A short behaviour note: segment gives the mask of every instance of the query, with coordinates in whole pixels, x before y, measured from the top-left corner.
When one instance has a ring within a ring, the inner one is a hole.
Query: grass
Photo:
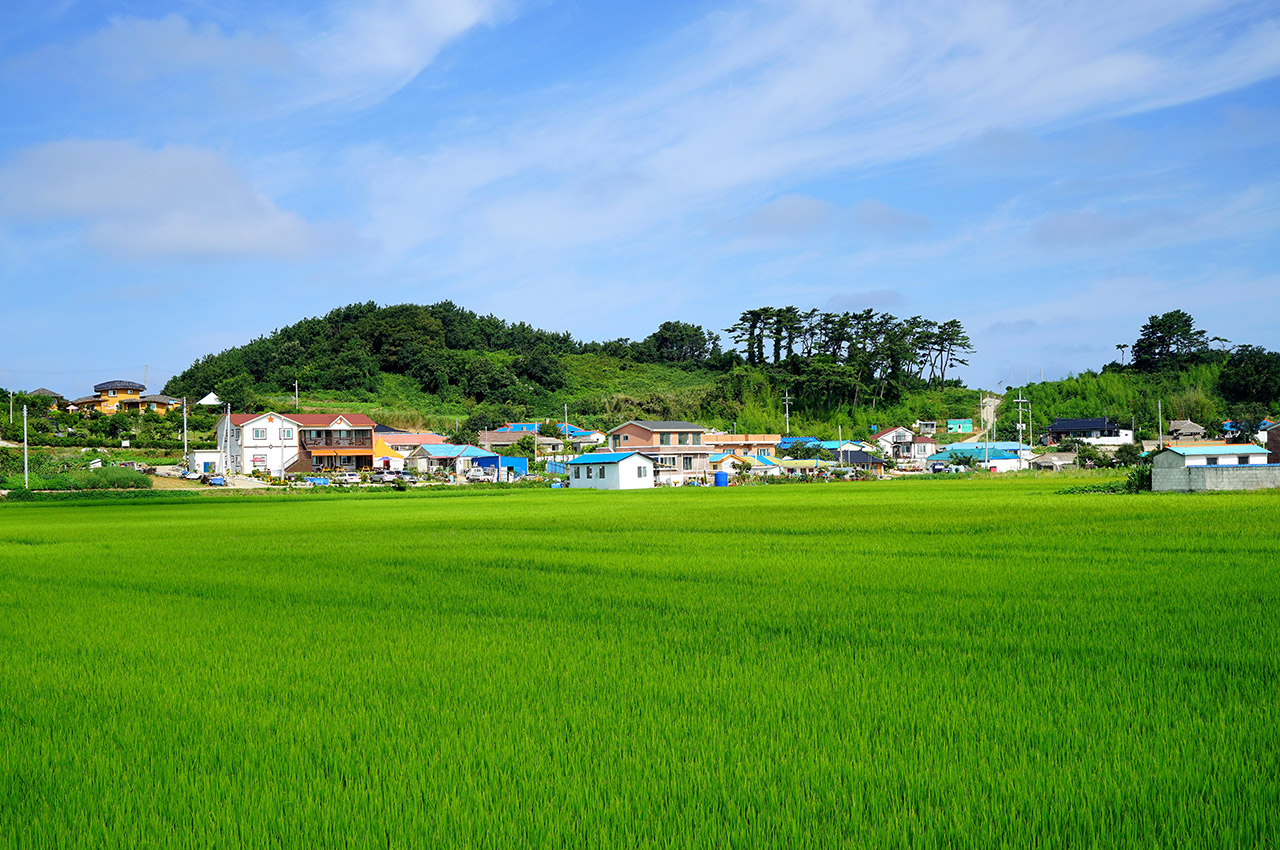
[[[0,844],[11,846],[740,846],[1274,846],[1280,827],[1280,655],[1280,493],[1060,497],[1047,478],[606,493],[549,490],[347,499],[282,497],[0,507]]]

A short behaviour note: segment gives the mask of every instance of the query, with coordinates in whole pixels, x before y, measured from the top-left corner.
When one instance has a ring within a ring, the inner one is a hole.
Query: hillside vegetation
[[[644,340],[577,341],[569,333],[544,331],[442,302],[427,306],[356,304],[296,323],[236,348],[202,358],[166,384],[166,393],[196,398],[212,390],[238,410],[291,409],[296,379],[302,412],[361,412],[392,426],[431,429],[463,437],[510,419],[570,417],[575,423],[605,429],[631,418],[689,419],[720,428],[757,433],[784,433],[790,395],[790,432],[824,438],[866,436],[880,426],[953,418],[979,418],[980,391],[966,387],[954,375],[973,349],[961,324],[873,313],[829,313],[790,307],[749,309],[728,332],[736,348],[724,349],[718,333],[685,322],[665,322]],[[1096,371],[1016,389],[1031,402],[1032,434],[1043,434],[1053,418],[1109,416],[1154,436],[1161,401],[1165,420],[1189,418],[1215,431],[1225,419],[1250,425],[1280,417],[1280,354],[1207,336],[1185,312],[1150,317],[1133,344],[1118,345],[1122,359]],[[1017,437],[1014,405],[1003,405],[996,433],[1002,440]]]

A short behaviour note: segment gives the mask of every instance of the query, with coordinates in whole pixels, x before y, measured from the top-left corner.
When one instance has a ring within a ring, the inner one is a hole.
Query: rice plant
[[[0,506],[0,844],[17,847],[373,846],[610,847],[1274,846],[1280,821],[1280,653],[1280,493],[1057,495],[1051,478],[629,492],[497,491],[461,498],[229,498]]]

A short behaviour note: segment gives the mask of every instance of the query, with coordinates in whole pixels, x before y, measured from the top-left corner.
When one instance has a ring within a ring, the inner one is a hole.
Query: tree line
[[[241,346],[201,358],[165,385],[166,394],[196,398],[212,391],[235,406],[243,406],[255,392],[287,392],[297,382],[303,390],[376,391],[380,373],[406,375],[425,392],[496,404],[530,405],[569,384],[565,355],[590,354],[727,374],[740,367],[769,367],[771,376],[804,396],[801,404],[855,404],[898,397],[910,384],[947,382],[948,370],[965,363],[972,346],[959,321],[937,323],[918,317],[902,320],[882,312],[832,313],[786,307],[749,309],[729,332],[740,348],[723,348],[720,333],[695,324],[668,320],[642,340],[577,341],[568,332],[552,332],[474,312],[445,300],[436,304],[379,306],[373,302],[353,304],[272,332]],[[764,356],[771,343],[772,359]]]

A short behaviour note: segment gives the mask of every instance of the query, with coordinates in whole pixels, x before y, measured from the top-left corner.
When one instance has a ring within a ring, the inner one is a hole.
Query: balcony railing
[[[301,440],[304,447],[308,450],[330,448],[371,448],[374,442],[368,437],[350,437],[346,438],[330,437],[302,437]]]

